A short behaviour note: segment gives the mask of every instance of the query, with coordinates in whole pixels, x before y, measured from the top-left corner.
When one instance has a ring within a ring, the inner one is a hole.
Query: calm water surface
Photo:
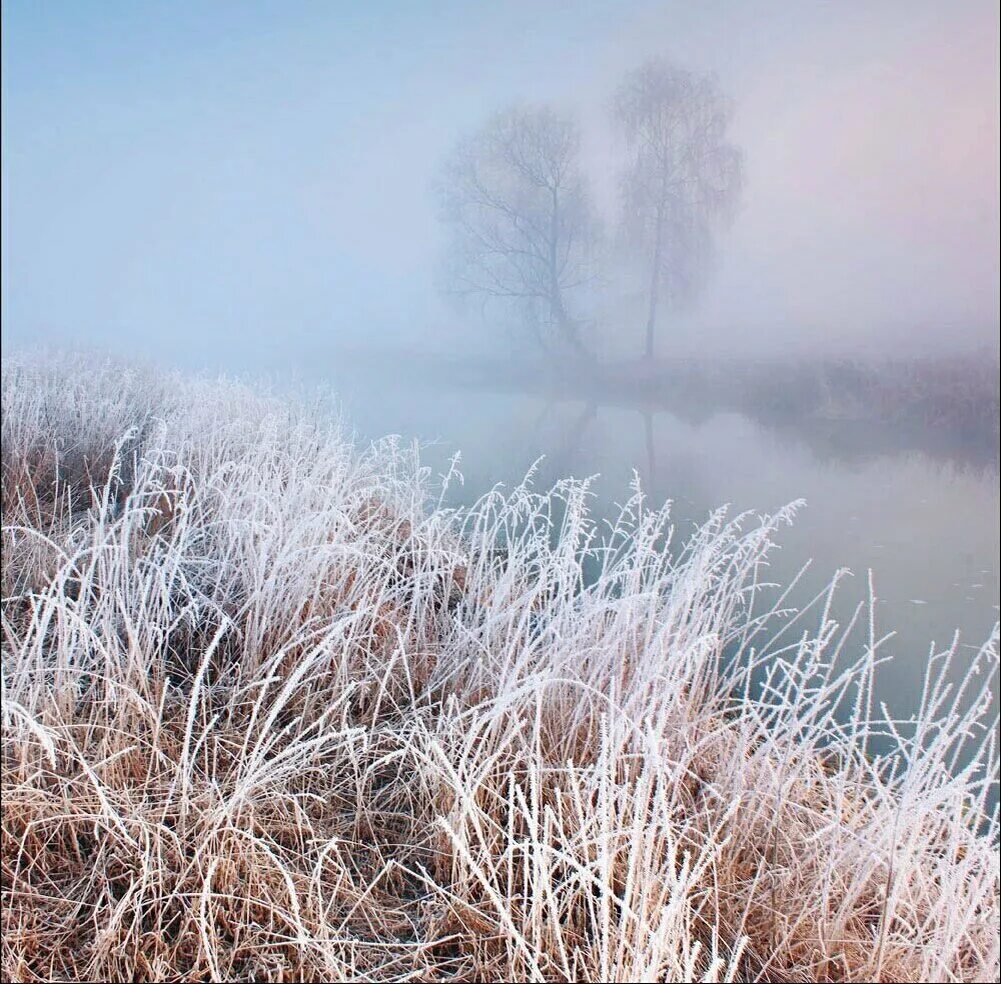
[[[698,420],[684,420],[665,410],[645,410],[530,394],[470,389],[441,378],[380,374],[345,364],[328,376],[360,440],[392,434],[434,443],[422,455],[427,464],[443,472],[452,453],[460,451],[464,484],[451,487],[452,503],[469,502],[498,483],[516,485],[536,460],[543,456],[536,483],[543,488],[562,476],[596,476],[594,512],[609,515],[626,496],[634,468],[653,502],[671,499],[678,537],[723,504],[767,513],[801,497],[807,501],[794,524],[781,532],[772,564],[773,580],[786,582],[811,561],[793,600],[802,603],[813,597],[840,567],[854,572],[841,590],[835,613],[845,620],[867,593],[867,571],[873,570],[877,597],[877,631],[897,633],[883,648],[900,658],[883,671],[880,694],[898,714],[909,714],[920,695],[920,684],[930,645],[947,646],[958,629],[965,647],[980,647],[999,618],[999,487],[996,463],[963,465],[964,457],[910,452],[888,454],[854,440],[850,454],[796,434],[795,428],[771,428],[734,413],[703,413]]]

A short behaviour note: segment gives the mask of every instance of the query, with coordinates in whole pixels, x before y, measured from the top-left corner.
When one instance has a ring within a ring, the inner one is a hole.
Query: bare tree
[[[726,140],[732,109],[713,76],[697,75],[654,59],[628,75],[615,96],[615,115],[626,136],[630,156],[622,178],[623,225],[630,242],[641,250],[649,275],[645,354],[652,359],[660,299],[680,305],[693,298],[711,261],[714,233],[732,219],[742,183],[741,152]]]
[[[495,115],[480,131],[459,142],[444,165],[439,184],[443,217],[451,229],[448,276],[450,292],[463,296],[476,296],[486,301],[501,300],[516,304],[541,346],[548,347],[552,339],[579,352],[583,350],[577,304],[591,278],[592,248],[597,228],[579,165],[579,131],[574,121],[547,108],[518,108]]]

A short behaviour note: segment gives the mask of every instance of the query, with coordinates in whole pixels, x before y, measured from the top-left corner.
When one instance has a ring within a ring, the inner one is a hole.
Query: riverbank
[[[671,518],[633,496],[610,532],[594,528],[583,483],[491,495],[466,510],[443,510],[414,453],[391,441],[356,450],[328,418],[241,387],[61,361],[6,364],[3,381],[4,642],[3,830],[5,979],[568,980],[985,980],[997,977],[998,817],[989,810],[998,761],[979,692],[997,683],[997,634],[976,657],[963,699],[945,685],[958,650],[931,660],[924,704],[908,724],[881,722],[872,698],[880,648],[845,653],[847,627],[832,624],[824,601],[797,619],[761,586],[775,535],[795,510],[760,520],[718,514],[679,551],[664,551]],[[894,754],[874,757],[871,743],[889,729],[898,731]]]
[[[997,469],[999,462],[999,416],[1001,401],[998,358],[991,353],[922,359],[663,359],[652,361],[623,360],[502,358],[447,356],[373,349],[338,353],[337,359],[386,374],[446,381],[472,390],[534,393],[598,406],[631,407],[646,413],[666,411],[682,420],[700,422],[720,413],[737,413],[788,438],[804,441],[820,453],[846,459],[866,457],[875,443],[889,453],[918,452],[965,467]]]

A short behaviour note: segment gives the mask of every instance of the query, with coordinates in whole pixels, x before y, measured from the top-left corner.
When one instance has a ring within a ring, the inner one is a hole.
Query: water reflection
[[[592,506],[597,517],[612,515],[626,496],[635,470],[653,504],[670,498],[678,539],[723,503],[735,510],[772,511],[800,497],[808,503],[792,527],[784,532],[770,572],[774,581],[786,584],[809,562],[793,600],[802,602],[820,592],[836,570],[846,566],[856,575],[842,587],[834,614],[846,622],[866,593],[867,571],[875,573],[877,631],[895,630],[885,649],[901,657],[887,668],[880,692],[895,712],[909,714],[920,695],[920,681],[931,643],[945,647],[958,628],[966,645],[980,646],[998,618],[999,497],[996,458],[956,446],[916,450],[884,429],[840,426],[805,428],[788,419],[763,421],[733,410],[681,414],[648,400],[609,402],[557,392],[523,392],[460,385],[422,374],[393,378],[344,365],[333,379],[348,417],[365,440],[389,433],[435,442],[424,451],[427,462],[441,472],[454,451],[461,450],[464,485],[452,488],[453,502],[473,500],[497,484],[515,485],[538,460],[536,483],[544,487],[563,477],[594,477]]]

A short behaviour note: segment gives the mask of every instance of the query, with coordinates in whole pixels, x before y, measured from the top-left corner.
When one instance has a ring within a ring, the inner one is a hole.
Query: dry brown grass
[[[835,626],[821,597],[814,630],[787,644],[782,613],[758,616],[760,573],[781,515],[758,524],[716,516],[680,551],[661,547],[669,518],[633,497],[604,546],[595,540],[582,485],[566,482],[546,496],[525,487],[457,513],[431,508],[415,459],[391,443],[360,455],[318,418],[240,389],[54,363],[5,368],[3,388],[3,979],[17,980],[823,981],[996,980],[998,964],[997,814],[988,810],[998,773],[989,695],[997,674],[997,635],[966,668],[954,648],[930,660],[925,698],[908,726],[872,712],[879,641],[871,637],[853,664],[850,626]],[[602,560],[599,576],[585,584],[581,566],[587,553]],[[873,737],[889,729],[895,750],[874,755]],[[550,538],[554,502],[561,502],[561,536]]]

